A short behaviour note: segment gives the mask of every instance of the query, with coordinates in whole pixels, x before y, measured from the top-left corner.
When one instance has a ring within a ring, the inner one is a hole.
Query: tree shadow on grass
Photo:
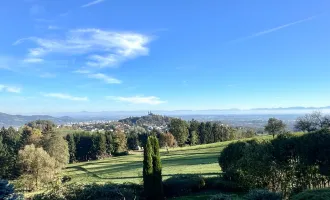
[[[71,167],[84,172],[89,176],[93,177],[94,178],[105,180],[112,180],[129,179],[140,179],[144,177],[139,175],[135,176],[130,176],[112,177],[102,177],[98,175],[100,173],[98,172],[91,172],[88,170],[82,167],[77,166],[73,166],[75,167]],[[195,173],[184,173],[182,174],[164,174],[161,176],[166,177],[171,177],[177,175],[191,175]],[[221,175],[221,173],[200,173],[197,175],[206,176],[212,176]]]
[[[130,179],[143,178],[140,176],[119,176],[122,174],[129,174],[136,173],[140,170],[142,175],[142,168],[143,166],[141,161],[132,161],[134,162],[127,163],[113,164],[108,167],[102,166],[95,167],[89,169],[82,166],[75,166],[67,167],[67,169],[73,169],[78,170],[75,172],[84,172],[88,176],[92,177],[96,179],[105,180],[109,180],[114,179],[112,180],[125,179]],[[193,156],[189,156],[184,158],[176,159],[172,158],[167,160],[162,160],[163,166],[164,168],[168,167],[179,166],[188,166],[208,164],[217,163],[217,159],[212,158],[208,157],[201,158],[201,155],[195,155]],[[220,173],[205,173],[199,175],[215,175]],[[176,174],[164,174],[164,177],[168,176],[172,176]],[[71,175],[74,177],[82,176],[82,174]],[[108,173],[109,177],[101,176]],[[114,175],[114,177],[111,176]]]
[[[120,173],[124,173],[127,171],[134,171],[139,169],[139,167],[142,171],[142,161],[133,161],[131,162],[120,163],[114,164],[110,164],[107,166],[97,166],[89,168],[86,166],[87,168],[84,167],[84,165],[67,167],[66,169],[70,170],[71,169],[83,169],[92,172],[96,174],[104,174],[106,173],[111,174]],[[199,156],[202,154],[197,154],[198,155],[194,155],[177,158],[162,158],[163,167],[167,167],[185,165],[194,165],[209,164],[216,163],[218,162],[216,157],[211,157],[207,155],[209,154],[203,154],[201,155],[206,155],[203,157]]]
[[[221,150],[227,146],[227,143],[225,146],[225,144],[220,146],[206,147],[201,148],[195,147],[197,148],[182,149],[178,149],[172,150],[173,153],[179,152],[192,151],[197,151],[201,150],[201,151],[206,149],[210,150],[211,149],[218,149],[220,154],[220,150]],[[161,155],[165,153],[166,155],[166,152],[161,152]],[[170,153],[171,151],[171,149],[169,149]]]

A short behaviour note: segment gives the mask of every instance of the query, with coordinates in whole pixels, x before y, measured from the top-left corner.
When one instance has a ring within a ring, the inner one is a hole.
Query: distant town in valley
[[[289,108],[259,108],[247,110],[232,109],[224,110],[200,110],[194,111],[190,110],[172,111],[124,111],[102,112],[87,112],[57,113],[53,115],[12,115],[4,113],[0,113],[0,126],[7,127],[7,128],[11,126],[17,129],[29,121],[38,120],[49,120],[55,123],[58,128],[67,128],[79,130],[94,131],[103,131],[119,129],[121,130],[125,130],[134,125],[142,126],[150,130],[154,129],[161,130],[166,130],[170,120],[163,120],[169,117],[178,118],[188,121],[195,120],[202,122],[210,121],[217,122],[235,127],[254,128],[257,132],[262,133],[265,125],[266,125],[269,118],[274,117],[280,119],[287,125],[287,129],[294,132],[294,125],[297,118],[313,111],[320,111],[325,114],[330,112],[329,107],[291,107]],[[149,116],[151,115],[163,117],[155,124],[154,120],[145,116]],[[141,118],[146,120],[133,121]]]

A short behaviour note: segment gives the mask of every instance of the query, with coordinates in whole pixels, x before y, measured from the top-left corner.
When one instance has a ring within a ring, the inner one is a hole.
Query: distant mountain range
[[[253,110],[319,110],[330,109],[330,106],[320,107],[302,107],[296,106],[298,107],[288,107],[282,108],[284,107],[272,108],[260,108],[250,109]]]
[[[0,127],[4,126],[7,127],[11,126],[15,127],[19,127],[27,123],[28,122],[36,120],[50,120],[54,122],[56,124],[62,124],[67,122],[74,121],[74,119],[70,117],[64,116],[66,117],[54,117],[47,115],[33,115],[29,116],[17,115],[12,115],[4,113],[0,113]]]
[[[195,115],[224,115],[233,114],[237,115],[252,114],[300,114],[312,112],[314,110],[320,110],[326,113],[330,112],[330,106],[320,107],[300,107],[290,107],[264,108],[242,109],[233,108],[231,109],[218,109],[196,110],[150,110],[155,114],[172,116]],[[79,112],[63,113],[59,113],[53,115],[55,116],[68,116],[79,119],[120,119],[132,116],[141,116],[145,115],[149,112],[145,110],[137,110],[135,111],[109,111],[91,112],[85,111]]]
[[[23,125],[28,122],[40,119],[45,120],[50,120],[57,124],[63,124],[67,122],[83,121],[96,120],[116,120],[123,119],[129,117],[143,116],[148,114],[149,111],[143,110],[139,110],[135,111],[110,111],[90,112],[86,111],[78,112],[71,112],[53,113],[52,116],[48,115],[13,115],[2,113],[0,113],[0,127],[3,126],[7,127],[10,126],[18,127]],[[181,117],[186,119],[195,118],[199,116],[241,115],[269,115],[294,114],[299,115],[311,112],[315,110],[319,110],[325,113],[330,113],[330,106],[320,107],[287,107],[267,108],[241,109],[234,108],[232,109],[219,109],[197,110],[151,110],[154,114],[170,116],[171,117]]]

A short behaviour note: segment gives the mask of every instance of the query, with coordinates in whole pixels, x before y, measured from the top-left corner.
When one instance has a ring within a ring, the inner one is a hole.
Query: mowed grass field
[[[71,164],[64,170],[64,174],[69,176],[73,179],[68,183],[103,183],[107,182],[120,183],[128,182],[141,183],[142,179],[143,152],[130,152],[130,155],[110,158],[102,160]],[[164,180],[176,174],[198,174],[204,176],[215,176],[220,174],[221,170],[218,163],[218,157],[223,148],[225,148],[231,141],[226,142],[222,142],[210,144],[187,147],[169,149],[169,153],[167,153],[165,149],[161,149],[162,172]],[[269,136],[262,136],[261,138],[269,138]]]
[[[64,173],[64,175],[68,175],[73,179],[69,182],[90,183],[94,182],[101,183],[107,182],[120,183],[129,182],[140,183],[142,180],[143,152],[130,152],[130,155],[117,157],[108,158],[103,160],[93,161],[74,164],[69,164]],[[162,169],[163,179],[165,179],[176,174],[199,174],[207,176],[210,175],[218,175],[221,171],[217,159],[222,149],[229,143],[227,141],[222,143],[218,143],[188,147],[169,149],[169,153],[162,149],[161,153]]]

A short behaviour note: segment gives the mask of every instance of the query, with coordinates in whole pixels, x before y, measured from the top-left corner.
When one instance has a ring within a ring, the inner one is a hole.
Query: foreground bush
[[[94,199],[103,200],[128,200],[139,199],[142,191],[142,187],[138,185],[126,183],[121,185],[111,184],[99,185],[95,184],[89,185],[72,185],[45,193],[36,195],[33,198],[33,200],[90,200]]]
[[[232,200],[235,198],[231,195],[225,194],[220,193],[220,194],[215,195],[210,198],[209,200]]]
[[[308,189],[315,188],[322,188],[328,185],[330,174],[330,129],[324,129],[311,133],[301,135],[285,134],[281,134],[272,140],[265,140],[257,139],[232,143],[225,148],[220,154],[219,159],[220,166],[225,175],[226,180],[234,181],[249,189],[262,188],[266,188],[272,191],[280,191],[286,198],[294,193]]]
[[[24,196],[21,194],[19,194],[15,193],[14,186],[11,184],[6,180],[4,180],[0,179],[0,199],[3,200],[24,200]]]
[[[330,200],[330,190],[328,187],[327,189],[309,190],[307,190],[298,194],[293,196],[291,199],[294,200]]]
[[[282,198],[281,194],[268,191],[269,190],[258,189],[260,190],[254,190],[250,191],[247,195],[245,195],[244,199],[249,200],[281,200]]]
[[[208,189],[217,190],[225,192],[233,192],[238,193],[247,191],[247,189],[243,187],[239,184],[233,181],[231,181],[227,180],[222,177],[207,177],[209,178],[205,178],[205,184],[206,184],[205,188]]]
[[[201,189],[205,187],[205,182],[204,178],[198,175],[179,175],[171,177],[163,182],[164,186],[164,192],[166,197],[183,196],[191,193],[200,191]]]

